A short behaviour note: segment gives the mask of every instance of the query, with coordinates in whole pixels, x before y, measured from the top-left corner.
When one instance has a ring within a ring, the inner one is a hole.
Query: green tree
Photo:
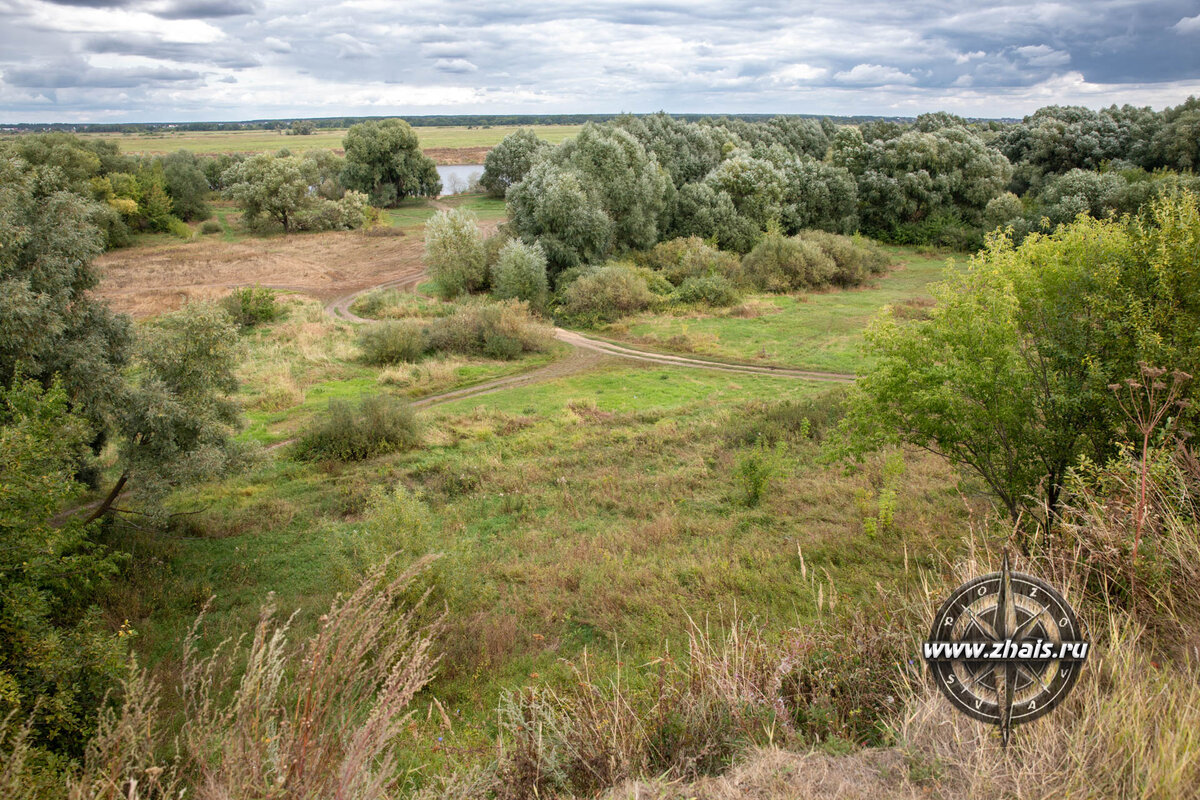
[[[500,299],[517,299],[527,301],[533,308],[541,308],[545,305],[548,289],[547,260],[539,243],[530,245],[515,239],[507,241],[501,249],[496,263],[493,267],[491,281],[493,293]]]
[[[212,214],[206,202],[210,189],[209,183],[194,154],[187,151],[179,151],[162,159],[164,185],[171,202],[171,207],[175,215],[186,221],[205,219]]]
[[[243,208],[245,221],[253,226],[265,219],[277,221],[288,233],[296,228],[297,217],[309,196],[309,185],[298,158],[261,153],[231,166],[224,174],[222,180],[226,187],[223,194]]]
[[[115,412],[120,474],[109,494],[91,516],[94,520],[108,513],[131,480],[134,495],[148,505],[144,513],[161,514],[156,502],[171,487],[222,473],[235,461],[239,449],[231,437],[240,423],[239,405],[231,398],[238,386],[235,375],[240,349],[237,327],[225,312],[210,304],[191,304],[176,312],[163,315],[145,325],[137,343],[132,377]]]
[[[347,187],[366,193],[374,206],[393,207],[407,196],[437,196],[442,190],[435,163],[421,152],[416,134],[408,123],[399,119],[366,121],[351,126],[343,140],[346,162],[342,183]]]
[[[447,299],[484,288],[488,278],[485,246],[475,215],[463,209],[451,209],[438,212],[425,225],[425,260],[430,274],[437,287],[439,295]]]
[[[64,523],[53,520],[60,506],[80,488],[73,476],[91,434],[85,421],[71,411],[66,392],[57,381],[45,390],[39,382],[19,376],[10,388],[0,387],[0,719],[12,716],[8,723],[29,726],[33,746],[68,756],[79,756],[95,725],[95,712],[108,691],[115,688],[124,664],[123,638],[106,629],[91,604],[96,592],[117,570],[116,558],[91,542],[92,527],[72,518]]]
[[[103,250],[105,240],[97,222],[105,214],[98,204],[84,199],[62,185],[62,173],[56,168],[32,167],[17,159],[0,159],[0,320],[0,386],[11,386],[18,371],[48,387],[58,375],[73,409],[89,422],[100,446],[112,398],[119,394],[131,335],[128,319],[113,313],[91,293],[99,279],[90,262]]]
[[[484,158],[484,170],[480,183],[491,197],[504,197],[509,187],[521,181],[536,162],[553,149],[549,143],[539,138],[532,129],[522,128],[502,139]]]
[[[1024,513],[1040,518],[1040,507],[1055,514],[1065,473],[1084,455],[1102,463],[1114,450],[1120,420],[1108,385],[1138,375],[1138,363],[1164,364],[1194,373],[1200,358],[1200,218],[1195,194],[1177,194],[1156,200],[1144,218],[1100,222],[1084,216],[1048,235],[1031,235],[1019,247],[998,232],[966,268],[932,289],[937,302],[927,319],[904,322],[886,313],[870,327],[867,341],[877,363],[859,382],[847,427],[859,449],[890,438],[931,450],[981,477],[1014,520]]]
[[[535,165],[523,181],[509,189],[508,206],[514,231],[527,242],[539,242],[545,251],[550,267],[556,272],[581,264],[600,260],[610,249],[612,237],[612,223],[599,200],[591,194],[581,176],[546,159]]]

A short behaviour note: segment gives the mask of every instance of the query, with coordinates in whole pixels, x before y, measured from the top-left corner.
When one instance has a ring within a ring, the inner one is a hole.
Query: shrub
[[[697,236],[683,237],[660,243],[637,258],[638,263],[658,271],[669,281],[677,287],[688,278],[718,275],[736,283],[740,275],[740,258],[734,253],[724,252],[710,245]]]
[[[275,321],[283,315],[283,309],[277,304],[275,293],[268,288],[256,286],[239,288],[220,300],[221,307],[239,326],[246,328]]]
[[[464,209],[441,210],[427,222],[425,228],[425,255],[430,274],[437,288],[437,292],[444,300],[484,288],[487,283],[487,253],[474,215]]]
[[[204,235],[218,234],[223,232],[223,227],[220,221],[214,219],[204,220],[199,227],[199,232]]]
[[[167,232],[176,237],[185,240],[189,240],[193,238],[195,234],[191,227],[181,220],[175,217],[170,217],[167,222]]]
[[[529,245],[515,239],[504,244],[492,269],[492,291],[498,298],[523,300],[536,308],[543,306],[546,300],[548,286],[546,257],[539,242]]]
[[[780,292],[823,286],[830,282],[837,269],[835,262],[816,245],[805,240],[785,237],[777,232],[770,232],[741,260],[746,282],[763,291]]]
[[[296,445],[296,455],[308,459],[331,459],[343,461],[362,460],[384,454],[410,448],[420,442],[415,416],[407,403],[394,397],[379,395],[365,398],[355,407],[343,400],[331,400],[327,414],[318,419],[316,426],[302,437]]]
[[[870,275],[883,273],[889,262],[888,256],[876,245],[863,237],[852,238],[818,230],[807,230],[799,233],[797,238],[815,245],[834,262],[835,268],[830,280],[835,284],[842,287],[854,286],[862,283]]]
[[[432,321],[426,332],[429,350],[470,355],[482,355],[493,358],[512,359],[525,352],[543,352],[548,350],[553,340],[552,330],[533,316],[527,303],[515,299],[491,303],[479,302],[463,305],[454,314]]]
[[[704,304],[717,307],[731,306],[738,301],[739,295],[736,289],[727,278],[719,273],[685,278],[672,297],[676,302]]]
[[[584,273],[568,285],[561,293],[561,310],[565,316],[580,324],[595,324],[614,320],[622,316],[644,310],[655,303],[655,296],[652,292],[645,277],[627,266],[618,264],[610,264]]]
[[[787,456],[782,442],[778,442],[772,447],[759,440],[750,451],[739,458],[735,470],[735,478],[741,493],[741,501],[748,507],[757,507],[770,488],[772,482],[782,471]]]
[[[389,365],[401,362],[414,362],[420,359],[426,349],[426,344],[423,325],[415,320],[401,320],[384,321],[364,328],[359,337],[359,345],[362,352],[362,361],[372,365]]]

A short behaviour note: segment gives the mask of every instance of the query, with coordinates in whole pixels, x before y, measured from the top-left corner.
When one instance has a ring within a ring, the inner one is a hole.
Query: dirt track
[[[587,370],[610,358],[633,360],[662,366],[694,368],[733,373],[767,375],[825,382],[847,383],[856,380],[853,374],[810,371],[783,367],[720,362],[636,349],[605,340],[589,337],[577,332],[555,327],[555,338],[573,347],[570,356],[538,369],[451,391],[428,396],[412,402],[414,407],[426,407],[463,398],[483,395],[508,388],[556,379]],[[376,321],[356,315],[350,308],[359,296],[378,289],[394,288],[412,291],[425,275],[423,266],[419,266],[400,277],[341,296],[327,303],[325,309],[329,315],[351,323],[368,324]]]
[[[304,234],[231,242],[207,239],[190,243],[111,252],[96,262],[103,276],[98,292],[118,310],[142,317],[177,308],[189,301],[218,298],[237,286],[256,285],[304,293],[324,301],[327,314],[350,323],[369,324],[373,322],[350,311],[357,297],[374,290],[390,288],[412,291],[425,276],[423,243],[418,232],[373,235],[358,231],[315,234]],[[586,371],[607,359],[622,359],[658,365],[829,382],[852,382],[856,376],[760,365],[723,362],[643,350],[556,327],[555,338],[571,346],[571,355],[536,370],[418,399],[413,406],[423,407]],[[441,210],[448,207],[435,199],[433,206]]]

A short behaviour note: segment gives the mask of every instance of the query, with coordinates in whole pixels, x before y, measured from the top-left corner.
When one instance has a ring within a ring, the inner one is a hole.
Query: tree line
[[[1046,107],[1016,124],[980,123],[942,112],[921,115],[910,124],[878,119],[855,126],[839,126],[830,119],[782,117],[753,121],[733,117],[703,118],[691,123],[672,115],[622,116],[605,123],[588,123],[576,138],[551,147],[527,129],[510,134],[486,156],[483,184],[491,194],[508,198],[513,227],[524,240],[541,242],[553,270],[561,270],[685,235],[711,238],[724,249],[747,253],[771,223],[790,233],[815,228],[837,233],[861,232],[883,241],[977,249],[989,229],[1012,226],[1018,239],[1035,230],[1047,231],[1085,211],[1097,217],[1134,211],[1168,187],[1197,185],[1193,171],[1200,158],[1200,100],[1192,99],[1161,112],[1127,106],[1094,111],[1077,107]]]

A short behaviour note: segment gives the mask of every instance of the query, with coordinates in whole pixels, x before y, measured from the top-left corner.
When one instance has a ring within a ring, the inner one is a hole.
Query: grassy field
[[[170,503],[181,515],[166,536],[125,529],[115,535],[139,557],[107,606],[137,629],[140,653],[169,685],[179,667],[179,641],[206,599],[215,595],[206,630],[209,642],[246,631],[269,592],[282,610],[301,609],[300,630],[372,564],[395,552],[403,563],[431,552],[442,555],[422,581],[449,616],[440,675],[421,697],[403,756],[417,773],[486,757],[495,739],[495,706],[503,691],[532,684],[566,685],[585,651],[599,676],[625,664],[629,681],[650,680],[644,666],[682,646],[689,618],[720,625],[735,608],[777,632],[915,579],[915,569],[956,548],[967,516],[954,472],[929,454],[896,451],[879,455],[852,472],[824,462],[820,442],[778,422],[779,409],[806,403],[818,416],[835,401],[829,384],[775,377],[640,365],[610,359],[570,376],[436,405],[418,412],[424,443],[415,449],[358,463],[295,461],[285,443],[319,420],[329,401],[382,393],[419,396],[545,364],[560,352],[510,362],[443,358],[411,367],[381,369],[358,362],[354,326],[325,317],[318,302],[290,296],[287,318],[247,334],[242,394],[249,424],[242,438],[275,447],[244,473],[179,492]],[[868,304],[920,294],[937,261],[917,259],[878,289],[847,293],[843,304],[866,314]],[[793,328],[826,332],[828,349],[841,346],[825,320],[804,320],[812,304],[796,303],[786,310]],[[753,499],[746,465],[767,465],[760,499]],[[434,696],[449,710],[450,726],[423,712]]]
[[[621,320],[597,331],[605,337],[660,349],[746,362],[774,364],[834,372],[854,372],[865,364],[861,350],[865,325],[886,304],[906,303],[917,310],[930,299],[925,287],[941,278],[949,256],[896,247],[888,248],[897,263],[890,273],[865,288],[793,295],[754,295],[733,311],[671,314],[643,314]]]
[[[286,148],[294,152],[318,149],[341,149],[345,129],[322,129],[309,136],[291,136],[279,131],[250,130],[246,131],[186,131],[146,134],[80,134],[84,138],[110,139],[117,142],[123,153],[161,154],[184,150],[200,154],[268,152]],[[505,126],[484,128],[452,127],[415,127],[422,148],[472,148],[493,146],[517,128]],[[541,138],[553,143],[558,143],[576,134],[582,126],[574,125],[541,125],[532,126]]]

